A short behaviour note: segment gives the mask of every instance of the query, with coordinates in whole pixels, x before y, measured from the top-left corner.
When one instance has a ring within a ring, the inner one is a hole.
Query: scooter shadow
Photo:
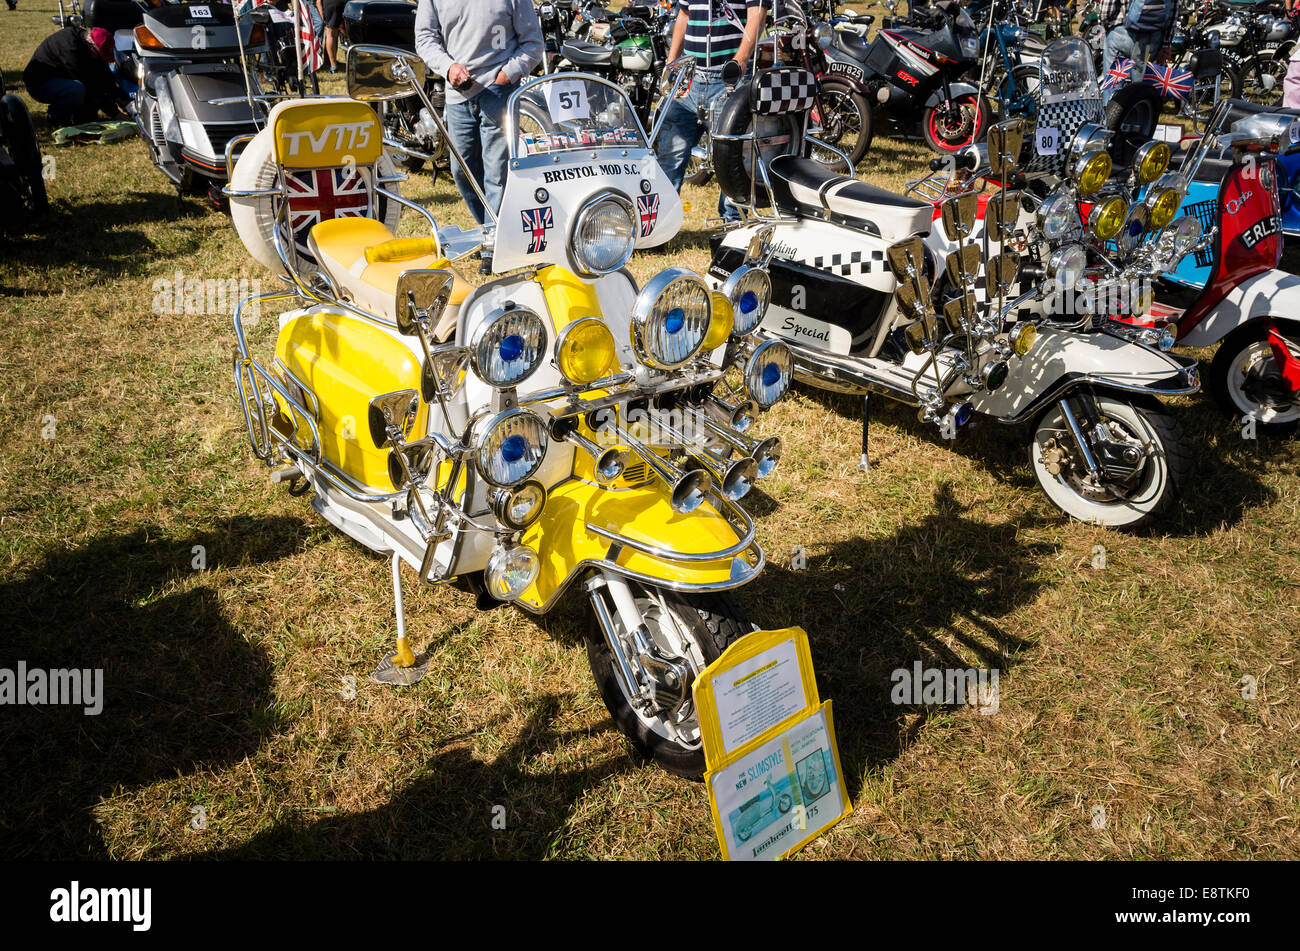
[[[1034,601],[1040,591],[1039,564],[1058,550],[1056,544],[1023,541],[1021,529],[1042,524],[1040,515],[1026,511],[994,525],[969,517],[946,483],[936,490],[933,513],[887,537],[856,539],[807,547],[804,569],[774,564],[742,594],[754,620],[766,627],[801,626],[808,634],[821,697],[833,700],[842,764],[856,796],[860,780],[871,768],[894,759],[909,746],[931,715],[960,707],[901,705],[892,701],[892,671],[920,662],[923,668],[997,669],[1000,678],[1035,645],[1015,632],[1014,612]]]
[[[81,669],[102,670],[101,712],[87,716],[84,705],[10,706],[0,721],[0,765],[6,784],[0,800],[0,854],[10,859],[101,859],[109,856],[93,809],[125,787],[143,786],[201,768],[218,768],[245,760],[278,725],[270,659],[225,619],[219,592],[205,586],[166,594],[180,576],[193,576],[194,546],[203,545],[208,570],[268,563],[301,550],[307,534],[300,520],[278,517],[238,517],[196,535],[172,537],[156,526],[100,537],[78,547],[54,552],[0,586],[0,666],[14,671],[21,660],[29,670]]]
[[[1183,430],[1194,461],[1180,500],[1153,524],[1130,532],[1140,537],[1191,537],[1237,524],[1251,508],[1271,502],[1276,496],[1257,473],[1283,447],[1283,441],[1262,436],[1254,440],[1242,440],[1241,428],[1226,419],[1207,394],[1197,394],[1191,404],[1171,407]],[[1044,498],[1029,466],[1028,450],[1031,433],[1029,423],[1005,424],[978,416],[952,441],[943,439],[936,426],[919,422],[913,409],[882,397],[871,398],[871,424],[897,425],[944,448],[958,451],[980,462],[991,474],[1011,486],[1034,492],[1041,500],[1041,517],[1065,523],[1069,520]],[[802,394],[827,409],[860,424],[862,416],[861,398],[800,386]]]

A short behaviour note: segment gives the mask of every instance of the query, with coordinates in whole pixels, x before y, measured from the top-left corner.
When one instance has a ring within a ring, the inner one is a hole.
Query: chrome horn
[[[705,501],[707,494],[713,487],[713,478],[709,471],[702,469],[681,470],[666,461],[616,423],[609,426],[618,440],[627,445],[670,489],[671,507],[675,511],[684,515],[694,511]]]
[[[706,400],[704,405],[713,417],[738,432],[744,432],[749,429],[758,413],[757,405],[750,399],[744,399],[734,405],[714,395],[710,395]]]
[[[624,472],[627,462],[627,451],[621,446],[603,448],[573,429],[563,434],[563,438],[582,449],[592,457],[597,478],[603,484],[610,484],[619,478]]]
[[[758,466],[756,460],[746,455],[739,459],[732,460],[712,450],[668,425],[660,423],[660,428],[672,438],[680,442],[684,451],[718,483],[723,496],[733,502],[742,498],[749,492],[758,476]]]
[[[740,453],[754,460],[757,468],[757,479],[765,478],[772,473],[778,464],[781,453],[781,440],[775,436],[760,439],[749,437],[730,429],[714,420],[708,414],[695,412],[694,417],[698,424]]]

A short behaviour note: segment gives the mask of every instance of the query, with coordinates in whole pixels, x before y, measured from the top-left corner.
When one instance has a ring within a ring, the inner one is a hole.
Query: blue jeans
[[[494,214],[498,211],[506,177],[508,160],[508,146],[505,124],[506,103],[517,84],[503,85],[492,84],[469,101],[446,104],[445,120],[451,141],[459,151],[475,180],[480,186]],[[465,172],[453,157],[452,166],[453,180],[466,205],[478,224],[483,225],[487,218],[483,205],[471,187]]]
[[[670,104],[656,147],[659,162],[670,182],[680,192],[691,152],[698,143],[705,129],[700,116],[706,116],[709,105],[718,97],[727,95],[727,87],[720,79],[697,71],[688,93]],[[740,210],[720,191],[717,211],[724,221],[736,221],[740,219]]]
[[[1103,70],[1108,70],[1114,63],[1116,59],[1123,57],[1132,59],[1135,65],[1130,76],[1130,83],[1142,82],[1146,62],[1154,57],[1159,51],[1161,32],[1131,32],[1120,23],[1106,35],[1102,58]],[[1103,103],[1107,103],[1119,88],[1103,90]]]
[[[51,123],[56,126],[65,126],[93,120],[99,111],[95,108],[85,106],[85,87],[80,81],[66,78],[54,78],[27,89],[33,100],[49,105],[48,115]]]

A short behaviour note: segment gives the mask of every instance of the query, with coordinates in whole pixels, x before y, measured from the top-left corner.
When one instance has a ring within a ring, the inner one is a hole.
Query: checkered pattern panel
[[[807,112],[813,106],[817,83],[815,76],[807,70],[791,67],[780,67],[761,71],[756,79],[753,106],[755,113],[770,115],[778,115]]]
[[[885,253],[881,250],[855,251],[843,254],[839,253],[827,256],[818,256],[812,259],[811,265],[815,268],[843,276],[872,273],[874,264],[884,268]]]
[[[1059,178],[1066,177],[1066,157],[1073,139],[1082,126],[1089,123],[1101,123],[1103,116],[1101,99],[1078,99],[1045,104],[1041,105],[1038,111],[1037,124],[1038,128],[1056,128],[1058,132],[1058,155],[1035,155],[1029,161],[1025,170],[1030,173],[1045,172]]]

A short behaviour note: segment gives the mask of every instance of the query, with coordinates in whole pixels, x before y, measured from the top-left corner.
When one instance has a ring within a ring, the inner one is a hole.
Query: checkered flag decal
[[[873,250],[869,252],[855,251],[845,254],[835,254],[827,256],[818,256],[812,259],[812,267],[842,276],[871,273],[874,264],[879,262],[883,266],[885,255],[883,250]]]
[[[757,113],[767,115],[779,115],[806,112],[813,107],[817,83],[815,76],[810,72],[801,68],[783,67],[760,71],[756,84],[753,110]]]
[[[1078,99],[1044,104],[1040,107],[1037,122],[1038,128],[1056,128],[1058,132],[1058,154],[1044,156],[1035,153],[1026,166],[1026,173],[1045,172],[1062,179],[1067,175],[1066,160],[1071,143],[1081,127],[1089,123],[1102,123],[1103,111],[1100,99]]]

